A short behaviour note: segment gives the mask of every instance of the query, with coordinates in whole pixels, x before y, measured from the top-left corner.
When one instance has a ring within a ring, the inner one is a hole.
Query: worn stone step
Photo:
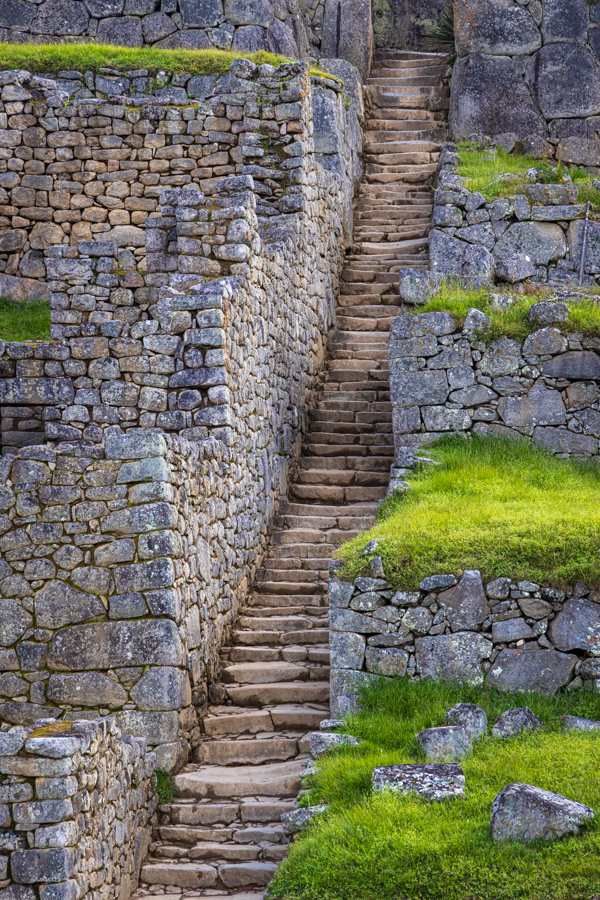
[[[259,684],[286,681],[308,680],[309,676],[308,670],[304,667],[278,661],[276,662],[252,662],[229,665],[222,670],[221,679],[226,684]]]
[[[305,760],[298,759],[287,762],[275,763],[259,766],[238,766],[230,767],[212,766],[188,767],[173,778],[177,792],[181,797],[224,799],[255,797],[294,798],[300,789],[300,774],[305,766]],[[315,685],[305,685],[305,690],[311,689],[315,693]]]
[[[210,766],[255,765],[288,760],[296,756],[298,751],[297,741],[286,738],[275,738],[271,739],[223,740],[225,739],[205,741],[197,749],[197,759],[200,764]]]
[[[242,706],[261,706],[292,703],[328,702],[329,694],[329,682],[281,682],[272,684],[248,685],[227,688],[228,694],[233,703]]]

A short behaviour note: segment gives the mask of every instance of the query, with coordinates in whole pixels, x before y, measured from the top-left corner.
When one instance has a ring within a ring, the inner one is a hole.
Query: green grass
[[[346,563],[342,575],[350,579],[367,572],[366,543],[375,538],[382,539],[375,554],[382,557],[388,579],[398,588],[415,589],[426,575],[448,573],[459,574],[465,569],[479,569],[486,579],[502,576],[560,587],[582,581],[596,588],[600,583],[600,466],[560,459],[528,442],[475,436],[466,439],[458,436],[443,439],[429,451],[440,466],[427,466],[407,477],[413,490],[395,493],[379,509],[375,526],[344,545],[338,553]]]
[[[405,679],[384,679],[363,693],[363,711],[348,723],[347,730],[364,740],[363,746],[329,753],[319,761],[310,800],[328,802],[330,809],[296,841],[271,886],[272,897],[288,900],[588,900],[600,893],[600,817],[576,836],[553,842],[493,843],[488,830],[492,799],[506,784],[515,781],[527,782],[583,802],[600,812],[600,782],[595,774],[600,763],[600,735],[592,733],[560,733],[560,717],[567,713],[600,719],[600,697],[587,691],[550,698],[535,694],[508,695],[481,689],[432,682],[410,683]],[[475,702],[487,709],[490,726],[504,709],[528,704],[547,726],[542,732],[502,741],[488,737],[476,745],[473,754],[462,763],[466,778],[466,797],[437,804],[389,793],[373,795],[369,785],[374,766],[420,761],[414,734],[424,728],[445,724],[445,711],[457,702]]]
[[[50,336],[50,307],[47,301],[22,302],[0,299],[0,339],[13,342],[20,341],[33,341],[48,340]]]
[[[472,149],[467,142],[460,142],[458,146],[460,161],[458,173],[466,179],[465,186],[471,192],[479,191],[488,201],[504,197],[510,197],[522,192],[523,187],[526,183],[525,174],[529,169],[542,167],[549,178],[558,183],[559,178],[553,174],[553,168],[544,160],[540,160],[534,157],[512,153],[508,154],[500,148],[496,152],[485,150],[481,151]],[[595,210],[600,210],[600,193],[593,188],[592,180],[595,176],[578,167],[565,164],[558,164],[561,172],[568,173],[579,189],[578,199],[580,203],[591,202]],[[498,180],[502,174],[510,174],[520,176],[518,180]]]
[[[157,793],[159,804],[168,804],[172,802],[174,798],[174,783],[171,775],[164,769],[159,768],[155,771],[156,779]]]
[[[528,313],[530,307],[535,303],[552,296],[552,291],[543,285],[527,285],[528,295],[512,295],[515,301],[507,308],[498,308],[490,305],[490,288],[476,289],[462,287],[460,283],[450,280],[444,282],[439,290],[424,306],[419,308],[419,312],[431,312],[448,311],[455,319],[458,326],[462,326],[469,308],[476,308],[486,313],[491,320],[490,330],[478,336],[487,344],[501,337],[508,337],[521,342],[540,327],[529,322]],[[584,333],[590,335],[600,335],[600,298],[590,291],[590,296],[578,297],[569,305],[569,315],[566,321],[560,325],[561,331],[569,333]]]
[[[203,74],[225,74],[229,69],[233,60],[240,57],[250,59],[258,65],[268,63],[276,67],[291,60],[283,56],[262,51],[255,53],[232,52],[216,50],[165,50],[148,47],[136,49],[93,43],[61,44],[18,44],[0,43],[0,69],[25,69],[34,73],[45,73],[58,75],[63,70],[91,71],[107,68],[121,71],[147,69],[152,76],[161,71],[168,73],[183,72],[194,75]],[[313,66],[311,74],[337,79]]]

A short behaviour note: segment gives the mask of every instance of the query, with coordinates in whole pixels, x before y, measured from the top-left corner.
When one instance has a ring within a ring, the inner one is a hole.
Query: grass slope
[[[50,309],[48,301],[37,301],[24,303],[0,298],[0,339],[13,342],[18,341],[25,341],[48,340],[50,336]]]
[[[491,305],[489,288],[478,289],[462,287],[460,283],[450,280],[444,282],[439,290],[424,306],[419,308],[419,312],[429,312],[448,311],[455,319],[458,327],[462,327],[469,308],[475,308],[485,312],[491,320],[491,329],[479,336],[486,344],[504,336],[521,341],[540,327],[529,322],[528,313],[531,306],[547,297],[551,298],[553,292],[543,285],[528,285],[529,295],[506,295],[513,301],[508,308],[501,308]],[[576,297],[569,305],[569,315],[566,321],[559,326],[562,331],[568,333],[583,333],[587,335],[600,335],[600,298],[593,293],[588,297]]]
[[[363,548],[373,538],[382,539],[376,552],[383,560],[387,576],[395,587],[414,589],[425,575],[437,573],[458,573],[467,568],[481,569],[484,578],[503,576],[557,586],[583,581],[594,587],[600,585],[600,467],[561,459],[525,441],[473,436],[445,438],[430,450],[440,466],[428,466],[408,478],[413,490],[395,494],[380,507],[375,526],[344,545],[339,554],[345,560],[344,577],[352,578],[368,570]]]
[[[467,143],[458,143],[460,162],[458,169],[459,174],[466,178],[465,187],[472,192],[479,191],[488,201],[504,197],[510,197],[522,192],[522,187],[526,183],[525,174],[529,169],[544,167],[552,181],[558,182],[559,178],[553,174],[548,163],[535,158],[514,153],[508,154],[499,147],[496,153],[487,150],[481,151],[472,149]],[[568,173],[579,190],[579,202],[591,202],[595,210],[600,210],[600,194],[591,184],[595,176],[573,165],[561,164],[561,172]],[[499,180],[499,176],[505,174],[518,175],[520,179],[510,180]]]
[[[164,50],[151,47],[138,48],[127,48],[104,44],[88,43],[66,44],[18,44],[0,43],[0,69],[25,69],[33,73],[58,75],[62,70],[95,71],[107,68],[121,71],[145,69],[153,76],[162,70],[167,73],[182,72],[193,74],[223,74],[227,72],[233,60],[240,57],[250,59],[258,65],[268,63],[276,67],[291,60],[283,56],[262,51],[254,53],[233,52],[216,50]],[[310,70],[313,75],[327,75],[321,69],[314,67]]]
[[[433,682],[411,683],[405,679],[383,679],[363,694],[363,711],[349,722],[347,730],[363,739],[365,745],[328,754],[320,760],[310,801],[330,804],[329,812],[294,843],[271,888],[273,897],[289,900],[585,900],[600,894],[600,817],[578,836],[551,843],[537,842],[527,845],[513,842],[494,844],[488,832],[492,799],[506,784],[516,781],[534,784],[587,804],[600,812],[600,783],[595,774],[600,761],[600,734],[560,733],[560,716],[568,713],[600,718],[600,696],[586,692],[549,699],[538,694],[505,695],[492,691]],[[370,780],[373,766],[419,761],[414,734],[424,728],[445,724],[445,711],[457,702],[475,702],[487,709],[490,725],[504,709],[528,704],[547,725],[543,732],[501,741],[486,737],[462,764],[466,778],[466,798],[437,804],[391,794],[371,795]]]

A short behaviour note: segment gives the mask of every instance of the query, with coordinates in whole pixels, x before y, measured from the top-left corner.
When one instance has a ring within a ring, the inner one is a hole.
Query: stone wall
[[[9,120],[13,146],[5,149],[6,174],[62,180],[43,192],[40,206],[12,209],[4,235],[23,233],[23,243],[5,252],[4,285],[50,292],[54,342],[1,344],[0,402],[11,411],[10,447],[19,444],[18,411],[43,408],[46,447],[27,447],[5,459],[0,565],[3,567],[0,691],[4,698],[0,717],[15,724],[28,723],[40,715],[62,715],[75,707],[95,716],[116,708],[119,724],[133,734],[146,735],[164,768],[174,768],[187,758],[198,737],[208,680],[215,674],[219,648],[229,632],[259,560],[292,462],[299,448],[310,390],[315,386],[334,314],[334,300],[344,247],[349,242],[352,188],[360,173],[360,83],[356,79],[348,103],[339,83],[318,79],[311,87],[305,63],[258,69],[247,60],[238,60],[224,80],[209,79],[205,101],[190,100],[188,78],[170,88],[186,95],[143,97],[76,98],[66,106],[61,86],[34,83],[27,72],[3,75],[5,84],[36,95],[16,101],[22,132]],[[27,282],[22,266],[40,224],[29,212],[51,209],[42,226],[55,229],[35,258],[45,271]],[[82,199],[57,220],[53,211],[64,207],[45,206],[59,190]],[[28,147],[25,133],[60,135],[57,147]]]
[[[600,166],[600,142],[598,138],[600,107],[600,6],[581,0],[456,0],[454,5],[458,60],[453,70],[450,118],[450,133],[455,140],[479,135],[493,136],[510,132],[549,149],[560,142],[567,147],[565,158],[582,165]]]
[[[0,884],[3,896],[12,900],[43,900],[92,896],[106,900],[127,900],[137,885],[141,864],[147,849],[157,804],[153,754],[147,752],[144,739],[121,735],[112,717],[94,721],[76,720],[57,724],[41,719],[34,727],[0,730]]]
[[[412,680],[433,679],[488,685],[505,691],[536,690],[552,695],[562,688],[600,690],[600,662],[597,644],[600,634],[600,591],[590,591],[582,583],[565,591],[504,577],[489,579],[485,585],[478,570],[427,576],[411,590],[393,590],[385,577],[384,567],[374,548],[370,556],[370,575],[357,578],[354,582],[341,581],[336,572],[344,563],[334,562],[329,584],[332,718],[340,718],[357,709],[359,687],[375,677],[409,676]],[[429,458],[406,447],[398,450],[389,488],[390,492],[408,489],[403,479],[413,468],[430,464]]]
[[[530,438],[537,444],[562,456],[595,457],[599,455],[600,421],[600,339],[579,334],[563,334],[558,327],[540,327],[521,343],[504,337],[485,345],[476,335],[486,327],[486,316],[474,309],[461,330],[447,312],[405,316],[395,319],[390,332],[389,357],[395,448],[423,446],[450,432],[485,434]]]
[[[458,277],[492,283],[496,281],[515,284],[526,280],[539,283],[578,284],[585,222],[586,206],[578,201],[578,186],[570,184],[526,183],[516,196],[488,201],[478,192],[469,192],[457,172],[459,157],[455,145],[450,143],[443,146],[436,175],[432,227],[430,234],[430,268],[435,281],[445,277]],[[597,287],[600,271],[600,225],[592,219],[588,225],[582,284],[586,287]],[[409,301],[416,280],[424,285],[424,275],[406,279],[404,295]],[[496,147],[490,147],[490,155],[496,152]]]
[[[373,0],[373,26],[375,47],[383,49],[396,48],[415,51],[429,51],[428,36],[433,25],[439,21],[441,13],[448,4],[448,0]]]
[[[280,54],[294,60],[307,58],[340,57],[356,65],[364,78],[368,73],[372,50],[371,0],[343,0],[343,16],[341,0],[4,0],[0,9],[0,41],[19,42],[58,42],[88,41],[130,47],[154,46],[158,48],[199,50],[216,49],[244,53],[264,51]]]

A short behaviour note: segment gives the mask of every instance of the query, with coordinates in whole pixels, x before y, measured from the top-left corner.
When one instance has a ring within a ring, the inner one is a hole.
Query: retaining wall
[[[144,739],[121,735],[112,717],[91,722],[82,719],[57,725],[41,719],[36,728],[19,728],[0,732],[0,871],[3,896],[21,900],[43,900],[92,896],[109,900],[127,900],[137,885],[142,861],[147,851],[157,803],[153,754],[147,752]]]
[[[505,691],[535,690],[551,695],[564,688],[600,690],[600,591],[590,591],[581,583],[565,591],[502,577],[483,582],[480,571],[429,575],[411,590],[393,590],[386,579],[382,559],[375,556],[376,546],[370,553],[370,575],[357,578],[354,582],[342,581],[335,573],[344,563],[333,563],[329,587],[331,671],[331,717],[340,718],[357,709],[359,687],[375,677],[409,676],[412,680],[433,679],[488,685]],[[390,492],[409,489],[403,478],[417,467],[430,464],[429,458],[406,447],[398,450],[390,484]]]
[[[450,117],[450,134],[455,139],[511,133],[525,141],[527,150],[537,155],[558,145],[558,158],[583,165],[600,167],[600,142],[598,138],[598,117],[600,113],[600,7],[580,0],[455,0],[455,25],[458,59],[453,69]]]
[[[27,173],[27,162],[43,164],[43,178],[60,177],[67,163],[74,196],[92,200],[69,208],[77,222],[50,222],[62,239],[39,251],[46,275],[33,282],[35,290],[49,290],[55,342],[3,344],[0,400],[16,425],[6,442],[18,445],[19,423],[37,421],[29,412],[42,406],[46,447],[27,447],[3,460],[5,493],[0,564],[4,566],[1,718],[17,724],[79,708],[91,715],[112,709],[125,730],[147,736],[164,768],[179,766],[197,742],[207,684],[257,565],[305,425],[304,410],[321,366],[344,247],[351,240],[351,192],[360,172],[359,82],[348,105],[337,82],[309,82],[306,64],[260,69],[241,59],[205,102],[126,98],[60,100],[58,117],[47,102],[56,88],[46,85],[35,133],[61,134],[58,148],[28,148],[22,132],[13,128],[14,145],[5,156],[7,173]],[[36,220],[22,215],[23,245],[12,253],[19,276],[4,275],[4,283],[25,290],[21,262],[31,250]],[[139,196],[153,206],[141,224],[115,224],[110,213],[134,215],[126,200]],[[80,241],[72,228],[82,221],[94,240]],[[33,86],[27,73],[13,73],[12,84]],[[193,148],[205,153],[206,166],[198,167]]]

